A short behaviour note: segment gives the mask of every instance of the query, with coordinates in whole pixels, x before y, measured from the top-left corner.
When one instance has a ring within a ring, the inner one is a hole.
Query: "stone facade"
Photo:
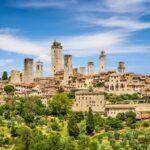
[[[34,79],[34,74],[33,63],[33,59],[27,58],[25,59],[24,60],[24,72],[23,76],[24,80],[23,79],[24,83],[33,83]]]
[[[35,76],[36,78],[40,78],[43,77],[43,63],[41,61],[37,61],[36,64],[36,71]]]
[[[105,108],[105,115],[108,116],[113,117],[117,117],[115,116],[119,113],[124,113],[130,111],[136,112],[135,111],[135,106],[128,104],[115,104],[113,105],[106,105]]]
[[[79,91],[75,93],[75,100],[74,104],[72,108],[75,111],[82,111],[84,112],[89,110],[89,108],[90,106],[93,111],[94,112],[104,112],[105,108],[104,105],[105,107],[105,99],[104,92],[95,92],[91,91],[91,92],[87,90],[82,90],[84,91]]]
[[[12,84],[21,83],[22,81],[21,72],[16,70],[12,70],[11,72],[10,79],[10,83]]]
[[[51,71],[53,76],[58,72],[62,70],[63,69],[62,58],[62,48],[61,43],[54,41],[52,46],[51,47],[51,62],[52,66]]]

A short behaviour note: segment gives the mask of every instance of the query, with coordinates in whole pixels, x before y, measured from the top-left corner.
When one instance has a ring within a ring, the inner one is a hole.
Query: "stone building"
[[[122,94],[127,93],[127,83],[125,79],[119,74],[118,73],[114,73],[110,75],[109,74],[107,81],[106,79],[105,86],[107,91],[115,94]]]
[[[23,77],[24,81],[23,79],[24,83],[33,83],[34,79],[34,74],[33,63],[33,59],[27,58],[25,59],[24,60],[24,72]]]
[[[125,72],[125,63],[121,61],[118,63],[118,71],[120,74],[124,74]]]
[[[126,104],[116,104],[112,105],[106,105],[105,108],[105,115],[108,116],[113,117],[117,117],[115,116],[119,113],[124,113],[130,111],[136,112],[135,111],[135,106],[134,105]]]
[[[68,82],[69,76],[73,75],[73,71],[72,62],[72,55],[65,55],[64,58],[64,81],[67,82]]]
[[[94,62],[88,62],[88,75],[93,75],[94,73]]]
[[[10,79],[10,83],[12,84],[21,83],[22,81],[21,72],[16,70],[12,70],[11,72]]]
[[[79,67],[79,73],[83,75],[86,75],[86,67]]]
[[[105,99],[104,92],[97,92],[85,90],[81,91],[79,91],[75,93],[75,100],[74,104],[72,108],[75,111],[82,111],[84,112],[89,110],[89,107],[91,107],[94,113],[95,112],[101,112],[103,113],[105,109]]]
[[[43,77],[43,63],[41,61],[37,61],[36,64],[36,69],[35,76],[36,78],[40,78]]]
[[[106,70],[105,66],[106,64],[106,55],[104,51],[101,51],[101,53],[99,57],[99,62],[100,72],[105,72]]]
[[[60,43],[56,41],[54,41],[52,46],[51,47],[51,61],[52,67],[51,65],[52,68],[51,69],[53,77],[55,74],[63,69],[62,58],[62,48],[61,43]]]

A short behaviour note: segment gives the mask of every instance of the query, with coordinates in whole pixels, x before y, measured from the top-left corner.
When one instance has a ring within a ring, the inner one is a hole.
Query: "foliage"
[[[112,149],[116,150],[125,149],[130,149],[141,150],[150,148],[150,138],[149,134],[150,128],[149,129],[150,120],[136,122],[135,116],[135,112],[127,112],[123,114],[119,114],[116,118],[107,117],[103,118],[99,113],[93,113],[90,108],[88,113],[76,112],[71,112],[70,108],[71,104],[69,103],[68,110],[66,112],[65,116],[60,113],[59,115],[51,115],[49,108],[44,105],[39,97],[28,97],[24,98],[18,97],[12,97],[12,99],[15,103],[14,109],[12,109],[6,104],[0,106],[0,148],[4,149],[27,150],[29,149],[34,150],[56,150],[54,149],[63,150],[83,150]],[[64,94],[63,92],[58,94]],[[69,102],[71,100],[68,98]],[[62,117],[63,119],[58,119]]]
[[[2,75],[2,80],[8,80],[8,75],[7,71],[4,71]]]
[[[94,114],[94,120],[95,130],[98,131],[101,129],[103,129],[105,124],[105,119],[101,117],[102,116],[98,113]]]
[[[124,128],[123,127],[122,121],[121,121],[117,118],[108,117],[106,120],[106,126],[109,126],[112,130],[116,130]]]
[[[4,91],[8,94],[13,94],[13,93],[15,90],[14,86],[12,85],[7,85],[4,87]]]
[[[69,117],[68,124],[68,131],[69,135],[74,137],[77,138],[79,134],[79,129],[77,124],[77,120],[75,114],[73,114]]]
[[[50,99],[49,105],[50,113],[55,116],[59,116],[63,115],[61,116],[66,116],[69,111],[70,111],[72,103],[72,100],[68,98],[70,97],[66,96],[68,95],[64,93],[59,93],[55,95],[52,99],[51,101]]]
[[[93,87],[104,87],[104,83],[103,82],[100,82],[96,83],[97,84]]]
[[[132,111],[128,111],[130,112],[126,112],[125,116],[126,114],[126,121],[125,119],[127,126],[130,126],[136,122],[136,113]]]
[[[125,121],[126,117],[125,113],[118,113],[116,117],[117,118],[120,120]]]
[[[57,123],[56,119],[52,119],[51,122],[51,126],[52,130],[56,131],[60,131],[60,126],[58,122]]]
[[[106,100],[112,103],[113,104],[114,104],[125,101],[126,100],[136,100],[140,98],[139,94],[135,93],[133,94],[129,94],[117,95],[110,93],[111,94],[106,94]]]
[[[25,150],[29,150],[32,143],[33,135],[32,131],[29,127],[25,126],[23,126],[19,128],[17,132],[18,132],[19,137],[16,141],[16,149],[19,150],[20,149]]]
[[[91,107],[90,106],[89,111],[87,115],[86,126],[86,128],[87,134],[92,135],[94,131],[95,126],[94,125],[94,119]]]
[[[78,139],[78,145],[77,143],[78,147],[78,150],[84,150],[82,149],[86,150],[89,150],[89,146],[90,142],[89,136],[88,138],[86,135],[81,135]]]

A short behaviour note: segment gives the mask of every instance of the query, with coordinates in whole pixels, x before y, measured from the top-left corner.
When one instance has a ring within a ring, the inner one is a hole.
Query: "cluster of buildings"
[[[135,93],[139,93],[143,96],[150,96],[150,75],[142,75],[131,73],[126,72],[125,63],[122,61],[118,62],[118,68],[115,70],[106,70],[106,54],[103,50],[100,54],[99,59],[99,69],[98,73],[95,72],[94,65],[94,61],[87,62],[87,67],[83,66],[76,68],[73,67],[72,59],[72,55],[62,55],[63,48],[60,42],[54,41],[51,47],[51,72],[52,76],[48,77],[43,77],[43,62],[40,61],[34,62],[34,60],[29,58],[24,59],[24,70],[22,71],[12,70],[9,81],[0,81],[0,93],[3,94],[3,87],[6,83],[13,84],[16,89],[15,94],[20,96],[29,95],[37,95],[41,97],[45,103],[47,99],[50,99],[54,94],[60,90],[67,92],[77,89],[79,91],[74,95],[76,96],[73,108],[74,111],[87,111],[88,107],[92,107],[93,111],[100,112],[105,112],[105,114],[111,114],[110,110],[120,109],[124,111],[132,109],[136,110],[138,108],[135,106],[133,107],[129,106],[129,107],[121,105],[109,106],[106,104],[105,97],[105,93],[112,93],[117,95],[129,93],[130,94]],[[92,88],[92,92],[88,90]],[[112,116],[116,114],[114,112]]]

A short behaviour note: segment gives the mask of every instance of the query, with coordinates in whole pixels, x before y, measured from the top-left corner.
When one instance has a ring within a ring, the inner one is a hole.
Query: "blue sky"
[[[54,39],[62,42],[64,54],[73,54],[73,67],[86,66],[88,61],[94,61],[95,65],[95,70],[98,71],[98,56],[101,50],[105,50],[107,54],[107,70],[116,70],[118,61],[125,61],[127,70],[127,72],[133,72],[141,74],[150,74],[150,4],[149,0],[0,0],[0,75],[3,70],[10,72],[11,69],[23,70],[23,59],[27,57],[33,58],[36,60],[41,59],[44,63],[44,75],[46,76],[50,75],[50,47]]]

